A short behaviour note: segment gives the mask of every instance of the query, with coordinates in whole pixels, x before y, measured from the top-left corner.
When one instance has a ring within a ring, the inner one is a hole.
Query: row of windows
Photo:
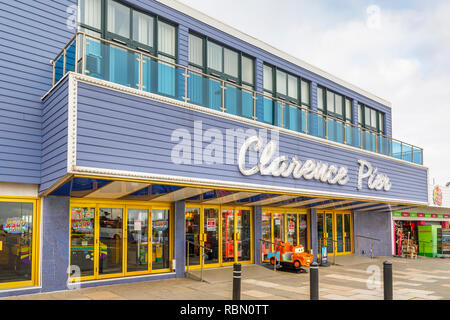
[[[264,65],[263,77],[264,91],[275,97],[300,105],[307,107],[310,107],[310,82],[288,73],[275,67]]]
[[[162,20],[158,17],[145,14],[112,0],[79,0],[79,16],[80,30],[92,35],[114,41],[127,46],[159,57],[167,61],[175,63],[176,51],[176,27],[168,22]]]
[[[232,50],[214,42],[205,37],[198,36],[193,34],[189,34],[189,64],[191,68],[201,72],[214,75],[222,79],[236,83],[252,89],[254,88],[254,59],[244,55],[240,52]]]
[[[140,50],[156,56],[172,63],[176,63],[176,27],[168,22],[161,19],[157,16],[152,16],[138,11],[113,0],[79,0],[79,14],[80,30],[94,36],[100,37],[126,45],[134,49]],[[254,89],[255,73],[254,59],[244,54],[221,45],[205,37],[190,33],[189,38],[189,65],[192,69],[230,81],[249,89]],[[265,64],[263,74],[264,92],[269,95],[308,108],[310,107],[310,82],[304,79],[288,73],[283,70]],[[317,87],[318,112],[335,117],[347,122],[352,122],[352,100],[321,86]],[[384,133],[384,114],[360,103],[358,121],[360,126],[379,132]]]

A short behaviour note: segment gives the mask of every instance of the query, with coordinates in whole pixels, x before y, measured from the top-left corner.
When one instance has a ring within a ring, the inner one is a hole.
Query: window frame
[[[362,103],[358,102],[358,123],[360,127],[376,132],[380,134],[385,135],[385,113],[382,112],[372,107],[366,105]],[[366,124],[366,109],[369,109],[369,111],[375,111],[376,125],[376,127],[371,126]]]
[[[319,111],[326,115],[339,119],[344,122],[351,123],[353,119],[353,100],[346,96],[338,93],[323,86],[317,85],[317,94],[319,97],[319,89],[322,90],[323,111],[318,107]],[[342,113],[341,115],[333,111],[328,110],[328,93],[332,93],[334,98],[334,109],[336,109],[336,95],[342,96],[341,107]],[[347,115],[346,105],[346,101],[350,101],[350,115]]]
[[[118,43],[132,49],[157,57],[161,55],[174,60],[176,64],[178,53],[178,25],[175,23],[166,19],[162,18],[155,14],[150,13],[134,8],[134,7],[115,0],[101,0],[101,30],[79,22],[79,28],[86,29],[100,34],[102,39]],[[110,2],[115,2],[130,9],[130,22],[128,38],[118,34],[108,31],[108,10]],[[134,12],[140,13],[153,19],[153,41],[152,45],[141,43],[133,39],[134,23]],[[159,50],[158,23],[160,21],[167,24],[175,28],[175,55],[170,55]],[[78,5],[78,9],[81,10],[81,5],[79,0]]]
[[[194,31],[190,31],[189,34],[198,38],[202,39],[202,46],[203,54],[202,61],[203,65],[199,65],[188,60],[189,67],[193,67],[198,70],[202,70],[201,72],[205,74],[214,76],[223,80],[231,82],[239,86],[245,87],[250,90],[255,90],[255,69],[256,67],[255,58],[249,55],[227,46],[215,40]],[[222,72],[213,69],[208,66],[208,43],[212,43],[222,48]],[[225,73],[225,50],[230,50],[238,55],[237,68],[237,78],[232,75]],[[253,84],[242,80],[242,63],[243,57],[244,57],[252,61],[253,65],[253,72],[252,76],[253,80]]]

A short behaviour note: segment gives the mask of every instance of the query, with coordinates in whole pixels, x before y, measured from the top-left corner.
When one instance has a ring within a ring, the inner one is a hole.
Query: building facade
[[[329,254],[367,254],[370,238],[378,238],[374,248],[375,255],[392,255],[392,211],[428,204],[428,170],[423,165],[423,149],[392,138],[392,124],[390,103],[176,1],[102,0],[38,0],[28,3],[0,0],[3,10],[0,27],[2,32],[0,95],[1,128],[0,191],[0,295],[4,296],[128,282],[184,277],[187,268],[230,266],[234,263],[262,263],[277,241],[301,244],[318,258],[324,246]]]

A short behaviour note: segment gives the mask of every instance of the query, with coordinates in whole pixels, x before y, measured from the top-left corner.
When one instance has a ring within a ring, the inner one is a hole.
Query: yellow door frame
[[[33,219],[32,236],[32,244],[31,248],[32,252],[31,257],[31,280],[17,281],[10,282],[0,283],[0,289],[16,288],[23,287],[33,286],[38,285],[39,279],[39,262],[40,234],[40,205],[41,203],[40,198],[34,197],[18,197],[2,196],[0,198],[0,202],[28,203],[30,203],[33,205],[32,219]]]
[[[154,209],[169,210],[169,267],[173,258],[173,212],[171,203],[141,201],[137,201],[98,199],[76,199],[72,198],[70,203],[69,222],[69,233],[70,239],[72,238],[71,217],[73,207],[87,207],[95,209],[94,228],[94,268],[93,275],[80,277],[69,277],[69,281],[84,281],[100,279],[118,278],[128,276],[144,275],[148,274],[170,272],[174,266],[168,268],[153,270],[152,265],[153,243],[152,244],[153,225],[152,214]],[[122,214],[122,273],[99,275],[99,236],[100,232],[99,217],[99,212],[100,208],[122,208]],[[128,209],[148,209],[148,267],[147,271],[127,272],[127,244],[128,236],[127,232],[128,228]],[[70,242],[69,261],[69,265],[71,265],[71,250],[72,246]]]
[[[284,226],[284,230],[283,241],[287,241],[287,214],[295,214],[297,221],[296,226],[296,230],[297,244],[299,244],[299,219],[300,215],[306,215],[307,221],[307,248],[304,249],[310,250],[311,245],[309,240],[310,234],[310,213],[308,209],[302,208],[288,208],[266,207],[262,207],[262,213],[270,213],[271,225],[271,242],[274,243],[274,214],[282,214],[284,220],[283,222]],[[272,251],[274,251],[274,245],[271,245]]]
[[[337,255],[347,255],[353,253],[353,230],[352,211],[324,210],[317,210],[317,215],[322,215],[323,219],[323,234],[328,234],[326,231],[326,227],[327,223],[326,214],[332,214],[331,220],[332,226],[332,239],[333,253],[326,252],[328,256],[336,254]],[[343,237],[343,252],[337,252],[337,215],[342,215],[342,235],[344,235],[345,226],[344,217],[346,215],[350,216],[349,222],[350,220],[350,237],[351,251],[345,251],[345,247],[344,236]],[[324,237],[325,241],[324,245],[327,246],[327,242],[328,236]],[[318,255],[320,256],[321,251]]]
[[[186,203],[185,208],[188,209],[200,209],[200,242],[202,246],[204,243],[202,237],[207,234],[204,231],[204,209],[218,209],[218,237],[219,242],[218,263],[210,264],[204,264],[202,268],[210,268],[233,265],[238,259],[236,242],[237,228],[237,210],[246,210],[250,211],[250,255],[251,259],[247,261],[239,261],[242,264],[249,264],[253,263],[253,210],[251,207],[227,205],[214,205],[190,203]],[[234,230],[232,238],[233,238],[234,252],[234,261],[230,262],[223,262],[223,229],[222,216],[223,210],[233,210],[233,224]],[[198,265],[190,265],[189,268],[194,270],[201,268],[201,263]],[[203,259],[204,251],[201,247],[200,254],[200,259]],[[185,270],[187,270],[187,266],[185,266]]]

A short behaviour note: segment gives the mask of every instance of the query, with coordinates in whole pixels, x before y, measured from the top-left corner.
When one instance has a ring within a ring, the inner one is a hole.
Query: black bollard
[[[310,300],[319,300],[319,270],[317,262],[313,262],[310,267]]]
[[[233,296],[232,300],[241,300],[241,279],[242,277],[241,264],[237,263],[235,263],[233,269]]]
[[[384,296],[384,300],[393,300],[393,284],[392,267],[392,263],[389,261],[385,261],[383,264],[383,276]]]

